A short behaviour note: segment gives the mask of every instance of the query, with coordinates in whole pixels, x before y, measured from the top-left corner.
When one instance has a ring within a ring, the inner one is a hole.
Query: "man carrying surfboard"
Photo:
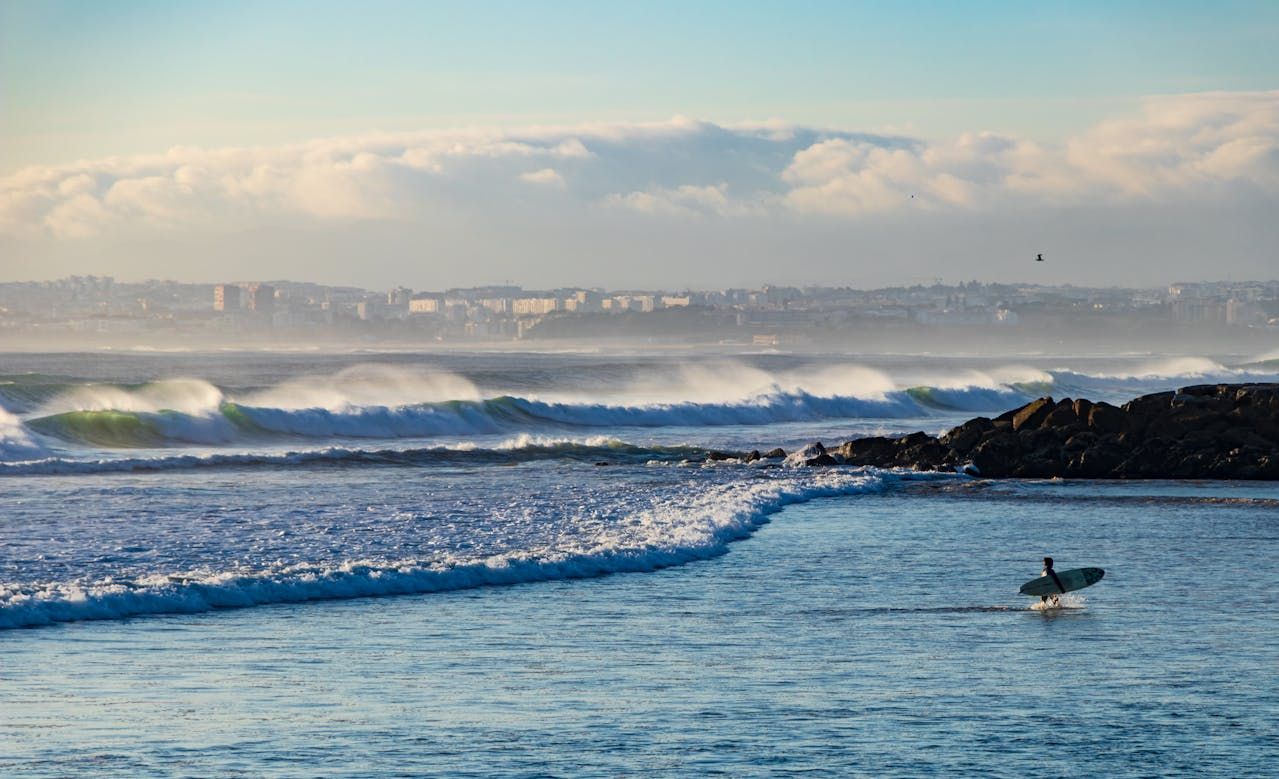
[[[1104,577],[1105,572],[1102,568],[1091,567],[1067,570],[1059,573],[1055,571],[1052,558],[1043,557],[1044,567],[1039,577],[1022,585],[1019,591],[1024,595],[1041,597],[1041,602],[1048,603],[1055,607],[1059,605],[1061,594],[1089,587],[1098,582]]]
[[[1044,567],[1040,575],[1041,577],[1046,576],[1050,577],[1058,589],[1058,593],[1049,595],[1041,595],[1041,603],[1048,603],[1050,598],[1054,607],[1060,605],[1060,594],[1063,594],[1066,590],[1053,568],[1054,562],[1052,557],[1044,557],[1043,560]]]

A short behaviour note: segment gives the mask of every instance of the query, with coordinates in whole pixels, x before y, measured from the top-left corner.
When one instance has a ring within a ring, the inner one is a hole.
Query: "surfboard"
[[[1105,573],[1103,569],[1094,567],[1082,568],[1056,572],[1061,585],[1061,590],[1051,576],[1042,576],[1027,582],[1020,587],[1020,594],[1031,596],[1038,596],[1058,594],[1064,592],[1070,592],[1088,587],[1100,581]]]

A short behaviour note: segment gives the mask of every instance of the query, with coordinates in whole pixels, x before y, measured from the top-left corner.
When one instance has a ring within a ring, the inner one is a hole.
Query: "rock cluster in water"
[[[968,472],[987,477],[1127,479],[1131,478],[1279,480],[1279,384],[1217,384],[1194,386],[1140,397],[1119,407],[1106,403],[1044,397],[994,418],[976,417],[936,438],[921,432],[895,438],[875,437],[852,440],[830,450],[817,443],[790,457],[813,466],[840,464]]]

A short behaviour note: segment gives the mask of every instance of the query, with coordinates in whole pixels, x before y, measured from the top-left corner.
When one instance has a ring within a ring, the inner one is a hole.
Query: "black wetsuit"
[[[1057,599],[1060,594],[1064,594],[1065,590],[1063,585],[1052,567],[1045,567],[1041,573],[1041,576],[1047,576],[1051,577],[1059,592],[1054,595],[1045,595],[1041,596],[1041,602],[1047,602],[1050,597]]]

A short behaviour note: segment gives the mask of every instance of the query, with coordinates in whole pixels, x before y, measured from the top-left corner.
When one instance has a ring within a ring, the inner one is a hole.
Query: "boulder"
[[[971,461],[984,476],[997,477],[1011,475],[1018,462],[1019,451],[1015,442],[1007,437],[998,437],[986,440],[979,444],[971,453]]]
[[[828,454],[824,446],[821,442],[814,442],[799,450],[788,455],[785,461],[787,465],[794,466],[808,465],[810,460],[814,460]]]
[[[845,443],[836,451],[846,462],[856,465],[878,465],[882,467],[889,467],[891,461],[895,461],[898,454],[897,439],[882,437],[878,436],[852,440]]]
[[[797,462],[819,464],[844,461],[852,464],[979,473],[982,477],[1186,478],[1279,479],[1279,385],[1201,385],[1140,397],[1119,408],[1103,402],[1042,398],[991,419],[976,417],[936,438],[919,432],[896,438],[876,437],[847,441],[830,454],[815,443]]]
[[[1068,399],[1060,402],[1044,419],[1041,426],[1048,428],[1082,428],[1083,424],[1075,411],[1074,402]]]
[[[1027,427],[1033,429],[1039,427],[1042,422],[1055,408],[1051,397],[1044,397],[1031,402],[1015,412],[1011,418],[1013,431],[1018,431]]]
[[[940,442],[961,453],[971,450],[982,438],[985,433],[994,429],[994,424],[990,419],[983,417],[977,417],[953,429],[939,438]]]
[[[1122,410],[1107,403],[1094,403],[1089,410],[1087,418],[1087,428],[1101,434],[1122,432],[1126,423],[1125,415]]]

